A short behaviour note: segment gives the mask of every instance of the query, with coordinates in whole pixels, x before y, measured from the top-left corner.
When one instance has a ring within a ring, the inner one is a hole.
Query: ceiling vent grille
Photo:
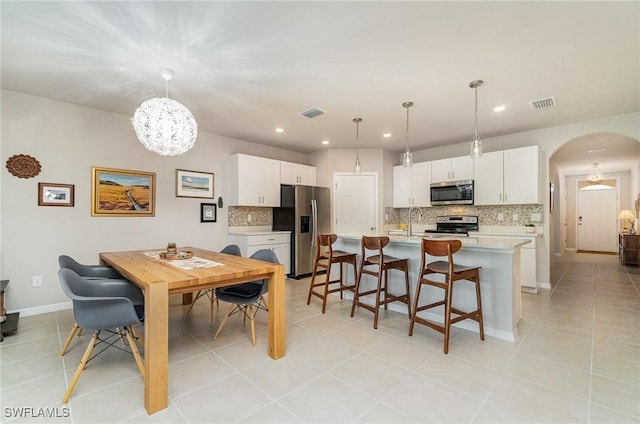
[[[298,113],[301,115],[308,118],[314,118],[318,116],[322,115],[326,113],[327,112],[323,110],[315,107]]]
[[[556,105],[555,96],[550,96],[552,97],[549,97],[532,101],[529,102],[530,108],[533,110],[537,110],[555,107]]]

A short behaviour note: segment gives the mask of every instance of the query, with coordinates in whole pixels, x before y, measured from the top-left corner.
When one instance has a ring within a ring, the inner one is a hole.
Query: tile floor
[[[57,354],[73,322],[71,311],[21,318],[19,332],[0,343],[2,422],[138,423],[142,422],[343,423],[489,422],[640,423],[640,268],[621,266],[614,255],[568,254],[552,269],[553,288],[538,295],[523,294],[523,317],[519,325],[520,338],[515,344],[489,338],[482,343],[476,334],[455,329],[448,356],[442,353],[442,335],[419,325],[411,338],[407,336],[407,317],[393,311],[382,316],[378,331],[372,329],[372,314],[360,310],[354,319],[349,317],[350,303],[335,296],[322,316],[318,299],[306,306],[307,280],[287,281],[287,357],[272,361],[266,355],[266,314],[260,315],[258,347],[252,349],[249,329],[238,316],[231,319],[218,340],[212,337],[222,314],[216,313],[214,327],[209,326],[208,303],[203,299],[187,319],[178,298],[172,302],[170,329],[170,400],[168,409],[149,417],[143,408],[143,385],[132,357],[111,348],[89,365],[78,383],[66,410],[59,403],[89,339],[88,333],[76,338],[63,359]],[[13,407],[53,408],[59,417],[15,419]]]

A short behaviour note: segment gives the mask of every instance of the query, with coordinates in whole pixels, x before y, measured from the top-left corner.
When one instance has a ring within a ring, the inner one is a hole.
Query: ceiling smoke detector
[[[327,112],[323,110],[315,107],[301,112],[299,112],[299,114],[308,118],[314,118],[318,116],[322,115],[326,113]]]
[[[529,102],[530,108],[533,110],[537,110],[555,107],[556,105],[555,97],[551,96],[546,98],[535,100]]]

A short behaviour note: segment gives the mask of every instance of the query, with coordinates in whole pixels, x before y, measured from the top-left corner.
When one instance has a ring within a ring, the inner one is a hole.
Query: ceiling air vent
[[[327,112],[323,110],[318,108],[310,108],[310,109],[300,112],[299,114],[308,118],[314,118],[318,116],[322,115],[326,113]]]
[[[557,106],[556,105],[555,98],[556,97],[553,96],[545,98],[536,100],[529,102],[531,110],[537,110],[544,109]]]

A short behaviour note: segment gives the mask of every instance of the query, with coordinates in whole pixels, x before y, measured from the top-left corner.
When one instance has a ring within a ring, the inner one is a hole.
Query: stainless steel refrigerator
[[[289,276],[299,278],[312,274],[315,256],[316,240],[317,233],[326,233],[330,231],[330,196],[328,188],[307,186],[299,186],[281,185],[281,207],[273,208],[273,230],[291,231],[291,271]]]

